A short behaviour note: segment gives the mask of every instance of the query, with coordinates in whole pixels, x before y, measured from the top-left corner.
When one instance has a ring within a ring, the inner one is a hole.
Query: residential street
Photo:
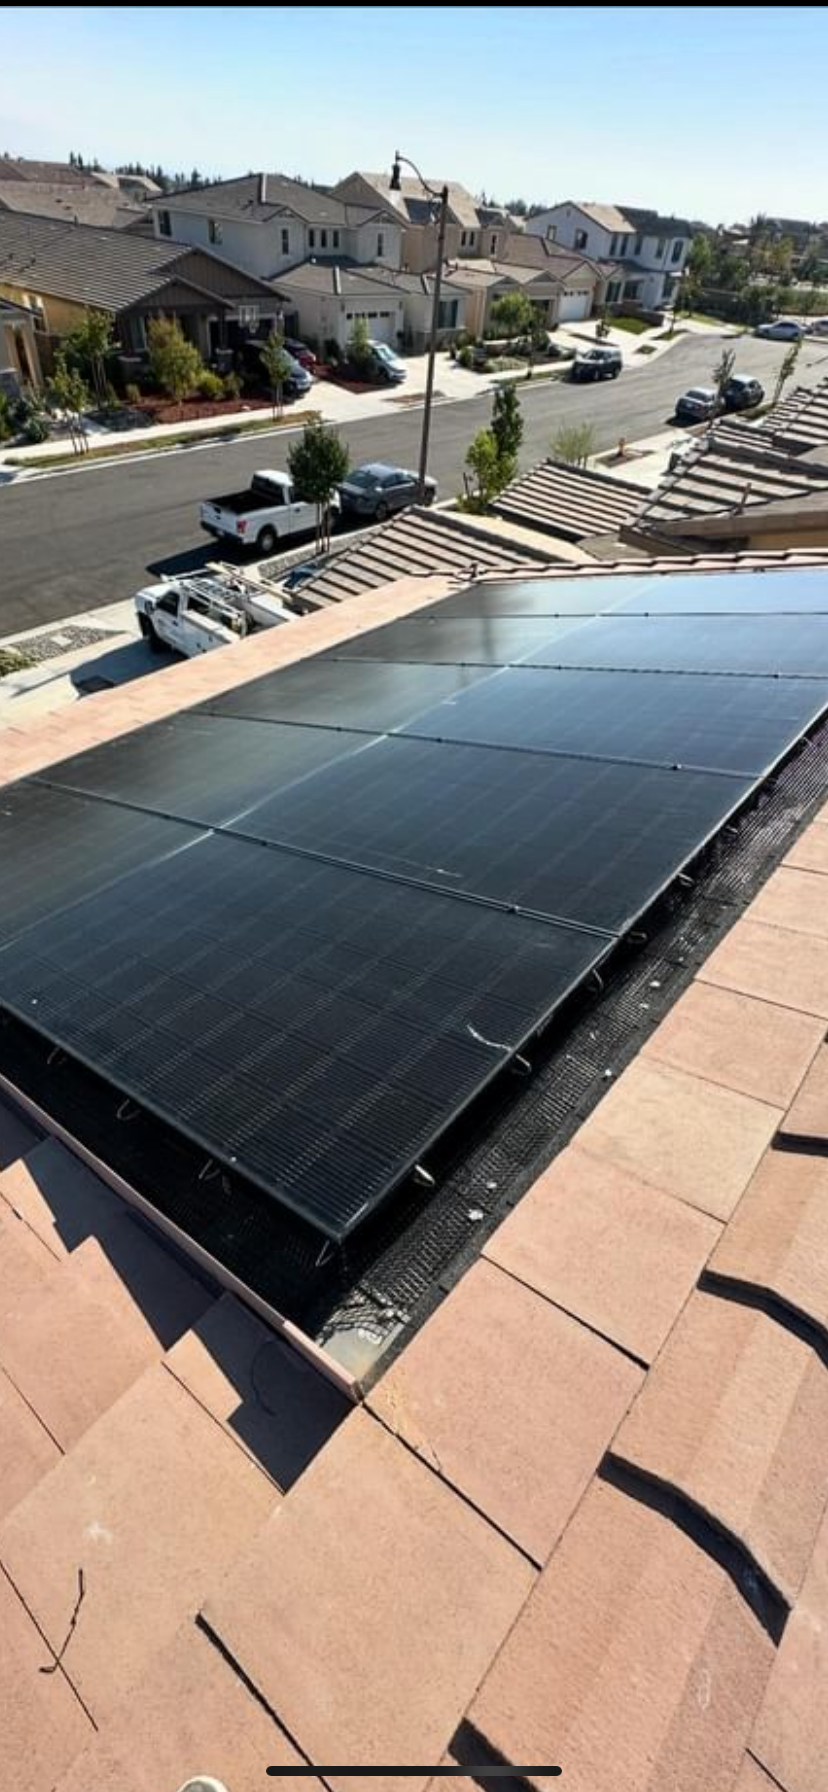
[[[93,467],[0,487],[0,637],[130,597],[152,573],[217,557],[222,551],[200,534],[196,511],[201,498],[243,485],[258,466],[285,467],[291,437],[267,436],[231,444],[153,456],[119,466]],[[525,426],[521,465],[526,468],[549,451],[552,434],[563,424],[577,419],[594,423],[598,449],[612,446],[622,435],[630,442],[670,426],[675,398],[693,384],[708,385],[721,345],[717,336],[685,338],[651,365],[635,359],[633,336],[621,379],[592,387],[551,380],[519,386]],[[464,456],[471,437],[490,417],[490,397],[436,407],[433,420],[430,470],[437,476],[443,498],[461,489]],[[372,417],[345,430],[353,461],[381,459],[417,465],[422,411],[413,410],[384,418]],[[770,396],[786,345],[746,336],[737,342],[736,371],[760,377]],[[799,384],[813,384],[828,372],[828,343],[803,345],[795,378]]]

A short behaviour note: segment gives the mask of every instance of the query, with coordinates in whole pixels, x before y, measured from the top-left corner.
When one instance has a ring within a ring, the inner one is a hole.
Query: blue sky
[[[717,223],[764,211],[822,219],[828,215],[828,109],[825,98],[828,34],[827,7],[382,7],[225,7],[0,7],[3,72],[0,88],[0,151],[64,158],[71,146],[106,163],[137,158],[226,175],[263,167],[330,182],[356,167],[387,167],[397,146],[428,173],[449,176],[503,199],[589,198],[658,206]]]

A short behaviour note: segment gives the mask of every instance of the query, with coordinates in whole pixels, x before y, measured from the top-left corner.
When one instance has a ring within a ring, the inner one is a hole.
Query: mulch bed
[[[149,397],[140,399],[131,409],[143,413],[148,423],[167,424],[221,418],[244,412],[270,411],[271,407],[269,399],[241,398],[230,398],[219,400],[194,399],[185,401],[181,404]]]

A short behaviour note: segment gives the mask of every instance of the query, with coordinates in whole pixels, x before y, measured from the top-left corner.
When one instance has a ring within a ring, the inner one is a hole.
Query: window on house
[[[380,231],[377,235],[377,248],[376,252],[378,258],[382,258],[385,252],[384,237],[384,232]]]
[[[683,246],[683,239],[675,239],[673,243],[671,259],[674,264],[680,260]]]
[[[492,233],[490,237],[490,256],[495,256],[497,252],[497,246],[498,242],[497,233]]]
[[[281,251],[283,255],[289,254],[290,250],[289,228],[282,228],[281,233]]]
[[[316,245],[316,233],[314,229],[310,228],[308,231],[308,245],[309,249],[314,249]]]
[[[622,286],[622,281],[615,281],[609,283],[607,290],[607,303],[615,303],[620,299]]]
[[[574,248],[577,250],[585,250],[588,242],[588,233],[584,230],[580,229],[576,229],[574,236]]]
[[[458,319],[458,299],[441,300],[438,311],[438,329],[443,330],[456,328]]]
[[[211,218],[208,221],[208,236],[211,244],[220,244],[222,241],[222,228],[219,222]]]
[[[637,258],[641,256],[643,248],[643,235],[637,235],[635,239],[634,252],[635,257]]]
[[[547,226],[546,235],[547,240],[554,242],[556,240],[557,226],[554,224]]]
[[[664,253],[666,244],[665,239],[662,237],[657,239],[656,246],[656,257],[661,258]]]
[[[171,227],[171,218],[169,210],[161,210],[158,215],[158,222],[159,234],[170,238],[172,234]]]
[[[334,250],[339,250],[340,246],[340,232],[337,228],[332,231],[332,246]]]
[[[619,240],[617,235],[613,235],[611,239],[610,248],[610,256],[614,258],[618,252],[618,244]]]
[[[328,236],[327,229],[322,228],[320,232],[320,247],[323,249],[327,249],[328,243]]]

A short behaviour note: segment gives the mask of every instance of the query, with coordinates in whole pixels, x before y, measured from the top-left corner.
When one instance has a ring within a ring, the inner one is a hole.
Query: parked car
[[[286,352],[303,367],[312,374],[317,366],[317,357],[314,352],[298,340],[285,338],[283,346]]]
[[[821,336],[828,336],[828,317],[823,317],[812,320],[806,327],[806,333]]]
[[[407,377],[408,370],[405,363],[387,344],[371,341],[370,347],[377,374],[382,379],[391,384],[402,383]]]
[[[774,322],[759,325],[756,330],[757,336],[782,341],[799,341],[805,333],[804,326],[792,319],[779,319]]]
[[[311,373],[290,352],[285,345],[290,365],[289,371],[283,385],[283,396],[288,399],[303,396],[309,391],[313,383]],[[242,352],[244,369],[248,377],[264,386],[267,382],[267,376],[261,360],[262,340],[257,338],[251,338],[244,343]]]
[[[723,393],[724,410],[729,411],[738,411],[753,408],[761,404],[765,396],[765,390],[758,380],[749,376],[735,375],[725,385]]]
[[[571,376],[574,381],[581,381],[618,377],[623,365],[623,359],[620,349],[609,347],[595,347],[576,354],[572,365]]]
[[[369,463],[352,470],[338,489],[343,512],[383,521],[393,512],[417,502],[418,476],[415,472],[383,463]],[[428,476],[426,483],[425,504],[433,504],[437,492],[436,480]]]
[[[690,389],[677,400],[675,407],[675,417],[679,422],[696,423],[706,421],[714,417],[717,409],[717,399],[715,389],[696,387]]]

